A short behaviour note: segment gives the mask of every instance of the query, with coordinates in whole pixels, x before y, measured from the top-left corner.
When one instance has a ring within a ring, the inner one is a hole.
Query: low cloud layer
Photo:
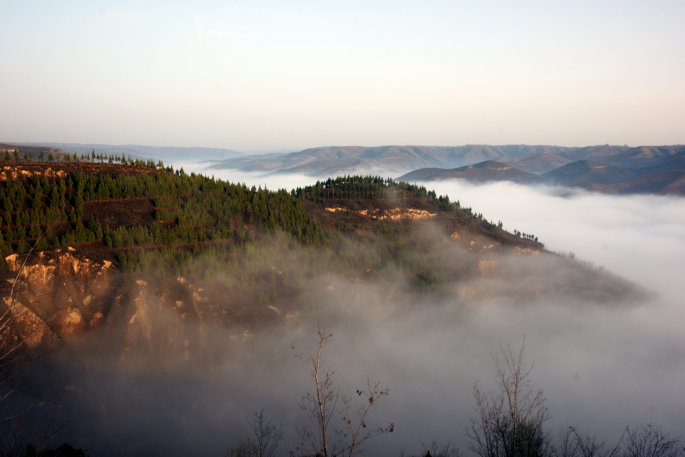
[[[325,361],[346,393],[366,384],[366,379],[377,380],[391,392],[375,409],[370,423],[396,423],[396,430],[370,445],[368,455],[406,456],[419,451],[422,443],[451,441],[467,452],[469,444],[463,435],[473,411],[472,386],[478,380],[486,390],[492,387],[492,357],[503,343],[517,348],[525,334],[527,359],[533,363],[532,385],[544,389],[552,418],[547,425],[553,432],[571,423],[603,440],[615,441],[627,423],[653,423],[676,435],[685,418],[680,399],[685,378],[685,332],[681,331],[685,313],[680,284],[685,274],[685,199],[645,196],[622,197],[568,192],[558,189],[535,189],[502,183],[482,186],[443,182],[425,184],[495,221],[502,220],[506,229],[534,233],[552,251],[568,253],[636,283],[641,293],[614,293],[618,300],[592,300],[583,290],[616,283],[600,275],[583,277],[562,258],[524,259],[498,256],[497,261],[513,273],[476,279],[468,283],[469,293],[423,297],[408,292],[402,279],[387,271],[378,281],[324,274],[302,282],[303,298],[312,308],[296,320],[249,335],[209,325],[202,329],[211,349],[211,356],[172,367],[143,354],[141,359],[123,358],[114,351],[95,350],[98,335],[55,356],[52,374],[67,380],[67,390],[52,392],[62,406],[58,418],[66,424],[59,436],[80,446],[112,449],[112,455],[184,455],[196,453],[219,456],[248,430],[246,420],[261,408],[294,439],[293,425],[304,420],[296,402],[312,387],[304,366],[293,355],[292,344],[305,355],[314,350],[317,321],[335,335],[325,350]],[[271,188],[288,188],[311,183],[311,177],[268,177],[243,175],[221,176],[252,185],[267,184]],[[440,248],[443,257],[464,263],[467,253]],[[561,293],[523,293],[544,283]]]

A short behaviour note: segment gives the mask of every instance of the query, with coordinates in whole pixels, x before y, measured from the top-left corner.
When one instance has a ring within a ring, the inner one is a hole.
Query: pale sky
[[[57,1],[0,0],[0,141],[37,141],[222,147],[240,150],[295,149],[325,145],[374,145],[391,144],[456,145],[471,143],[505,144],[510,143],[573,145],[605,144],[654,145],[685,143],[685,1],[401,1]]]

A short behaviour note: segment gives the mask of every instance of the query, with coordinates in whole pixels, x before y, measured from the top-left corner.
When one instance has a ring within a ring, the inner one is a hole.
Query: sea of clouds
[[[470,443],[464,434],[474,413],[473,388],[475,381],[485,390],[495,389],[493,359],[505,344],[517,351],[525,337],[525,359],[532,364],[531,387],[544,390],[551,418],[546,425],[554,435],[571,424],[608,442],[615,442],[627,424],[654,424],[671,434],[681,434],[685,413],[681,399],[685,376],[685,304],[682,291],[685,261],[685,198],[657,196],[611,196],[550,187],[533,188],[507,183],[477,185],[454,181],[423,184],[496,222],[501,220],[506,229],[536,234],[548,250],[576,258],[636,284],[644,292],[610,302],[583,301],[571,293],[525,300],[507,291],[544,282],[578,288],[577,278],[559,262],[541,259],[539,268],[507,258],[500,259],[525,272],[505,279],[491,278],[477,286],[493,293],[470,303],[462,298],[435,300],[405,293],[400,280],[362,281],[324,274],[302,284],[306,301],[322,305],[294,324],[271,327],[242,340],[220,328],[201,329],[219,358],[180,366],[178,370],[161,369],[154,357],[131,368],[119,358],[93,355],[94,342],[73,346],[58,358],[57,366],[68,366],[68,391],[59,395],[63,439],[90,449],[112,449],[112,455],[189,455],[200,449],[207,455],[220,455],[248,431],[247,421],[260,408],[277,424],[281,424],[290,441],[297,441],[296,425],[307,422],[297,403],[313,386],[304,366],[293,353],[312,354],[316,347],[316,323],[335,335],[324,351],[325,368],[333,371],[342,393],[351,393],[371,379],[390,389],[390,395],[375,406],[369,424],[395,424],[395,431],[369,443],[367,455],[413,455],[422,449],[421,443],[450,442],[468,453]],[[313,183],[315,178],[295,175],[258,175],[219,169],[214,176],[270,189],[292,188]],[[202,171],[189,164],[183,164],[186,171]],[[445,250],[457,260],[461,252]],[[279,448],[285,456],[288,444]]]

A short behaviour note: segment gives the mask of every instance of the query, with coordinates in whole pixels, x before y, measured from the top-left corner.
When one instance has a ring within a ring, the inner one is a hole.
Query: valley
[[[41,430],[51,421],[69,424],[58,438],[83,448],[114,447],[127,454],[183,454],[207,445],[217,453],[239,439],[245,417],[262,407],[277,421],[298,422],[296,402],[305,382],[288,346],[308,347],[316,325],[324,325],[336,335],[329,362],[340,367],[339,382],[344,386],[356,385],[366,377],[378,378],[392,389],[381,416],[392,418],[401,434],[380,439],[377,446],[414,447],[418,436],[442,440],[455,435],[443,427],[468,417],[468,391],[455,396],[460,414],[450,413],[403,369],[428,369],[424,380],[436,393],[445,391],[444,381],[452,380],[467,390],[479,368],[474,356],[494,341],[521,339],[520,328],[528,328],[534,359],[550,364],[538,341],[547,341],[545,326],[558,326],[579,311],[593,324],[607,321],[607,315],[626,316],[652,300],[653,290],[603,269],[548,250],[535,236],[490,221],[455,198],[412,184],[381,177],[345,176],[278,191],[227,182],[148,161],[120,158],[111,161],[82,157],[69,161],[20,161],[3,163],[3,241],[2,292],[6,318],[11,322],[5,340],[18,344],[24,382],[2,406],[6,410],[49,400],[60,408],[37,408],[30,430]],[[405,413],[407,408],[430,420],[420,425]],[[161,438],[170,430],[176,430],[177,439]],[[90,418],[86,423],[75,418],[84,413]],[[127,418],[130,409],[137,411],[137,418]],[[465,189],[466,202],[475,198]],[[574,411],[567,403],[559,408]]]

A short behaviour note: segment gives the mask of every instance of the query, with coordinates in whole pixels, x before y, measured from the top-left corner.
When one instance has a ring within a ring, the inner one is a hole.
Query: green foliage
[[[317,202],[323,202],[327,199],[361,200],[390,198],[391,197],[415,197],[422,198],[427,197],[428,193],[425,188],[403,182],[396,182],[390,178],[384,178],[377,176],[343,176],[345,177],[330,178],[323,182],[319,181],[314,185],[296,189],[290,193],[297,198],[302,198]]]
[[[391,262],[407,275],[410,284],[420,290],[434,290],[450,272],[434,268],[412,251],[422,249],[409,235],[402,223],[385,220],[377,221],[365,252],[344,249],[344,236],[326,232],[304,207],[312,202],[359,201],[375,205],[375,200],[394,202],[406,199],[418,199],[443,211],[455,213],[468,221],[478,221],[491,230],[502,228],[483,221],[481,216],[444,196],[439,196],[423,187],[376,176],[348,176],[328,179],[288,193],[284,190],[272,191],[259,187],[249,187],[166,167],[160,162],[142,161],[124,157],[107,157],[92,151],[90,155],[82,157],[83,161],[121,163],[127,167],[104,168],[98,173],[71,171],[66,175],[49,177],[37,175],[0,182],[0,222],[8,250],[33,243],[42,236],[45,240],[37,249],[84,243],[102,243],[102,249],[111,249],[125,271],[179,269],[182,263],[207,253],[214,253],[221,264],[231,253],[281,232],[302,246],[330,246],[333,250],[316,262],[341,272],[356,268],[375,270],[385,268]],[[348,231],[360,227],[350,210],[337,223],[338,231]],[[116,217],[110,217],[108,204],[113,204],[119,212]],[[126,213],[129,206],[135,218]],[[64,156],[73,161],[79,157]]]
[[[327,239],[320,226],[306,212],[301,202],[284,191],[273,192],[265,189],[243,186],[171,169],[160,162],[144,162],[123,157],[104,157],[93,151],[88,159],[101,162],[120,163],[141,168],[140,172],[85,174],[80,172],[70,173],[65,177],[43,177],[36,175],[30,178],[9,179],[0,183],[0,223],[4,223],[5,240],[14,242],[13,249],[25,249],[24,244],[37,238],[45,231],[45,241],[40,247],[100,241],[108,248],[118,249],[141,248],[166,252],[157,257],[170,261],[171,268],[178,263],[177,256],[169,256],[167,250],[180,249],[184,254],[201,252],[215,243],[241,244],[249,241],[255,233],[285,232],[301,243],[307,245],[319,245]],[[104,220],[97,210],[97,205],[86,207],[87,202],[125,201],[151,199],[155,204],[154,224],[137,223],[129,225]],[[121,255],[126,266],[139,257],[149,265],[159,265],[159,261],[151,262],[147,254],[131,254]],[[144,169],[165,170],[148,174]]]

